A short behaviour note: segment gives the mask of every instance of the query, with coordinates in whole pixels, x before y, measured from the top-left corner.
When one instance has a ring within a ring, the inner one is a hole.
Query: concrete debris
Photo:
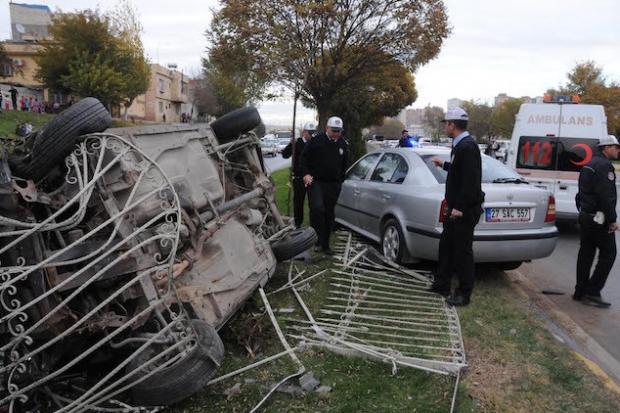
[[[229,396],[234,395],[232,394],[237,394],[241,393],[241,389],[242,383],[236,383],[235,385],[229,388],[224,391],[224,395]]]
[[[299,386],[295,386],[286,384],[282,384],[275,390],[278,392],[289,394],[300,393],[304,392],[303,391],[303,389]]]
[[[313,390],[319,386],[320,382],[319,381],[315,379],[314,374],[313,372],[308,372],[299,379],[300,384],[303,389],[309,391],[309,390]]]
[[[321,385],[316,390],[317,393],[329,393],[332,391],[332,387],[331,386]]]

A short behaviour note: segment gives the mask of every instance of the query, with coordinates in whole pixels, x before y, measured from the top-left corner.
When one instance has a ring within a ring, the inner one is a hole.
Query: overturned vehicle
[[[94,98],[85,98],[28,136],[24,144],[0,160],[0,319],[2,367],[1,405],[13,410],[67,411],[106,410],[126,406],[160,406],[178,402],[200,390],[214,377],[224,357],[224,347],[218,332],[260,285],[264,285],[275,271],[276,262],[291,258],[314,244],[317,236],[312,229],[297,230],[277,211],[274,183],[265,172],[258,138],[250,131],[261,122],[256,108],[244,108],[228,114],[209,125],[157,125],[107,130],[111,120],[104,106]]]

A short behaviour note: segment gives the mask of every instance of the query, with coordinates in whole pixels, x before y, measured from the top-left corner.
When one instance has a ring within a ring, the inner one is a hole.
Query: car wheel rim
[[[395,261],[397,257],[400,245],[400,241],[398,232],[395,227],[390,226],[385,230],[383,238],[383,252],[384,256],[392,261]]]

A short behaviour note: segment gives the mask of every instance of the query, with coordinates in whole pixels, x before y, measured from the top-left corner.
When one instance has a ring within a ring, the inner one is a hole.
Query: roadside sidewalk
[[[552,324],[550,327],[559,329],[571,342],[566,343],[576,352],[579,357],[594,374],[602,380],[606,387],[620,394],[620,361],[615,358],[578,325],[549,298],[544,294],[528,279],[517,270],[505,272],[506,276],[517,290],[531,301],[546,317],[547,322]],[[565,341],[563,337],[558,337]]]

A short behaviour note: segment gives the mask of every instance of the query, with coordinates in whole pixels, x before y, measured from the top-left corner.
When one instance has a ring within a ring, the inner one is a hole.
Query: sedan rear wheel
[[[383,227],[381,241],[382,252],[385,257],[390,260],[397,263],[402,263],[406,246],[405,240],[399,223],[394,219],[389,219]]]

